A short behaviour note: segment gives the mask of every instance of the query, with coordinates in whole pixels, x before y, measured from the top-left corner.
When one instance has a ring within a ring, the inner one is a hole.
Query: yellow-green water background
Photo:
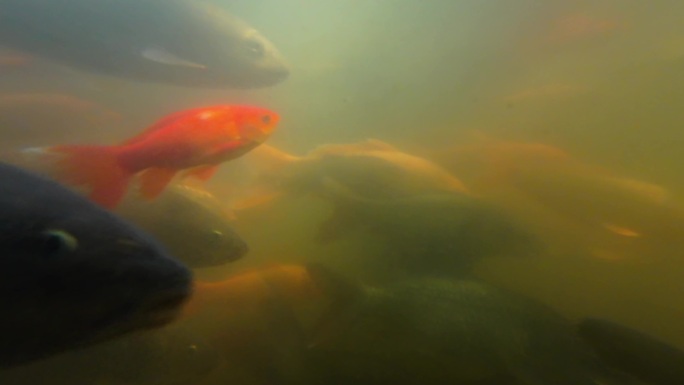
[[[506,139],[540,141],[557,145],[587,161],[608,167],[631,177],[662,185],[684,200],[684,23],[684,3],[678,1],[596,0],[592,1],[482,0],[227,0],[218,2],[253,25],[275,43],[288,60],[292,71],[290,79],[269,89],[246,91],[208,91],[118,80],[75,71],[66,76],[51,76],[49,68],[41,77],[11,71],[0,77],[2,92],[50,91],[71,93],[121,111],[124,120],[102,134],[85,133],[80,138],[64,137],[65,142],[98,140],[105,143],[129,137],[159,117],[176,110],[199,105],[230,102],[249,102],[267,106],[281,113],[282,122],[269,143],[299,154],[321,144],[379,138],[416,152],[444,142],[457,143],[477,131]],[[659,252],[681,256],[647,263],[614,263],[583,258],[508,260],[494,261],[479,267],[481,277],[544,301],[570,317],[603,316],[637,327],[684,348],[684,252],[663,245]],[[328,246],[314,245],[309,238],[330,207],[303,200],[274,207],[281,220],[237,225],[253,250],[245,260],[219,269],[198,272],[198,278],[217,278],[267,259],[287,261],[318,258],[352,264],[354,260],[373,257],[373,245],[358,237]],[[600,20],[614,20],[621,26],[605,33],[594,33],[567,43],[541,44],[552,21],[567,14],[585,14]],[[527,89],[536,89],[561,84],[551,95],[511,101],[505,98]],[[225,164],[218,178],[230,179],[231,164]]]

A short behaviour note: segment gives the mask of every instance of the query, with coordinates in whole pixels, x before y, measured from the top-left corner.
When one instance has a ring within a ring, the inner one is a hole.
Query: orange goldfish
[[[226,359],[227,368],[220,376],[223,383],[237,375],[241,383],[245,383],[244,375],[253,380],[246,383],[261,384],[282,383],[272,379],[284,376],[293,379],[284,383],[312,383],[303,379],[307,376],[306,363],[306,349],[309,341],[308,334],[316,326],[321,315],[330,305],[330,301],[305,266],[274,264],[239,273],[218,282],[196,282],[193,297],[188,304],[184,324],[205,338]]]
[[[186,307],[188,315],[196,314],[213,310],[234,313],[260,304],[270,297],[276,295],[286,300],[305,300],[309,298],[315,298],[318,293],[305,267],[298,265],[286,265],[275,264],[254,269],[240,273],[219,282],[205,282],[199,281],[195,282],[193,297]]]
[[[48,152],[63,154],[57,161],[63,179],[77,185],[85,185],[91,188],[90,198],[108,208],[115,208],[125,194],[133,176],[140,173],[140,192],[144,198],[153,199],[159,195],[179,171],[184,171],[186,176],[191,175],[204,180],[211,178],[220,163],[239,157],[263,143],[271,134],[279,120],[278,113],[259,107],[232,105],[220,105],[182,111],[166,116],[138,135],[118,145],[107,146],[85,145],[61,145],[47,148]]]
[[[313,281],[305,266],[273,264],[239,273],[219,282],[195,282],[193,296],[186,306],[184,316],[185,322],[198,327],[204,333],[227,355],[240,350],[240,345],[264,333],[264,324],[281,319],[285,315],[293,325],[312,325],[320,311],[327,303],[326,298]],[[280,312],[287,309],[285,313]]]

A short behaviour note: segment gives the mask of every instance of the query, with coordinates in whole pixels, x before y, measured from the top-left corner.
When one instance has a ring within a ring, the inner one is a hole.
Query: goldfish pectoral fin
[[[57,178],[71,184],[90,187],[90,199],[109,209],[116,207],[125,194],[132,175],[121,168],[118,163],[114,149],[106,146],[54,146],[48,151],[64,155],[56,160],[57,172]]]
[[[143,198],[151,200],[159,196],[166,187],[171,181],[177,172],[176,170],[164,168],[149,168],[142,172],[140,176],[140,192]]]
[[[193,168],[183,173],[183,177],[193,177],[198,179],[202,181],[207,181],[215,175],[218,170],[219,166],[217,165],[209,165],[207,166],[201,166]]]

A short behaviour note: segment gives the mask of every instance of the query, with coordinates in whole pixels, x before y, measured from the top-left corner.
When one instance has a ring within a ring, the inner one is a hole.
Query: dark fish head
[[[134,330],[158,327],[172,321],[191,291],[191,274],[185,266],[169,257],[164,249],[153,240],[119,218],[56,183],[7,165],[0,165],[0,209],[3,219],[0,225],[0,307],[4,313],[0,320],[0,367],[21,364],[77,347],[96,343]]]
[[[225,207],[212,194],[182,185],[174,185],[166,190],[159,198],[152,202],[133,199],[126,200],[117,212],[155,237],[177,258],[192,268],[200,268],[220,266],[243,258],[249,251],[248,244],[233,228]]]

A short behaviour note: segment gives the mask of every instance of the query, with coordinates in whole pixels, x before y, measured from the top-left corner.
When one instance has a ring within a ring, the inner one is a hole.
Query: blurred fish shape
[[[175,324],[161,329],[136,333],[98,345],[67,353],[39,362],[0,373],[0,381],[6,385],[23,385],[29,383],[48,385],[87,385],[104,383],[114,385],[182,385],[201,379],[220,365],[222,358],[207,340],[187,328]]]
[[[475,280],[448,280],[433,278],[414,279],[379,287],[362,285],[347,279],[321,265],[309,265],[310,276],[333,302],[315,330],[307,355],[313,368],[325,384],[443,384],[447,383],[470,384],[581,385],[634,385],[642,383],[628,376],[613,370],[603,363],[580,337],[573,324],[551,308],[532,300]]]
[[[617,369],[634,376],[651,385],[675,385],[684,383],[684,352],[680,349],[643,332],[608,320],[596,318],[589,318],[581,321],[578,326],[579,333],[597,352],[604,361]]]
[[[519,257],[536,255],[543,250],[543,244],[523,226],[497,207],[465,194],[437,193],[392,199],[370,199],[355,194],[340,184],[330,180],[326,183],[332,201],[336,202],[332,216],[322,224],[317,235],[317,240],[325,242],[333,241],[360,229],[377,237],[384,242],[386,251],[381,268],[387,269],[391,267],[410,274],[423,273],[451,277],[469,275],[474,264],[487,257]]]
[[[197,282],[194,295],[186,308],[185,322],[204,336],[224,356],[231,367],[240,368],[229,372],[242,371],[259,383],[270,384],[308,384],[309,370],[304,356],[307,345],[307,331],[320,316],[320,312],[327,302],[304,266],[295,264],[268,264],[263,266],[249,269],[215,282]]]
[[[261,205],[283,195],[317,195],[324,189],[323,180],[332,179],[361,196],[376,199],[407,197],[434,192],[450,192],[467,194],[468,190],[458,178],[440,166],[426,159],[403,152],[391,144],[375,139],[369,139],[359,143],[322,145],[302,157],[291,155],[272,146],[262,146],[245,159],[254,165],[257,176],[253,185],[248,191],[246,199],[238,199],[234,205],[235,209],[242,209]]]
[[[166,247],[170,253],[191,268],[199,268],[219,266],[242,258],[249,252],[249,246],[232,227],[232,213],[214,196],[206,190],[183,184],[174,184],[165,190],[159,198],[151,202],[142,201],[133,197],[124,200],[115,212],[135,224],[152,235]]]
[[[24,364],[69,350],[105,341],[136,330],[159,327],[172,321],[191,292],[192,274],[184,265],[168,256],[167,252],[154,240],[128,223],[54,181],[6,164],[0,164],[0,208],[4,216],[0,229],[0,306],[4,312],[0,320],[0,368]]]
[[[282,56],[272,43],[250,25],[209,2],[189,0],[1,0],[0,5],[0,44],[16,50],[54,60],[77,68],[130,79],[204,88],[246,88],[270,86],[287,79],[289,71]]]
[[[672,244],[679,244],[684,237],[684,207],[666,187],[656,184],[620,175],[604,167],[585,162],[556,147],[540,143],[510,142],[494,140],[451,148],[438,155],[439,162],[449,169],[459,171],[466,167],[470,168],[470,185],[476,195],[499,206],[511,215],[529,223],[539,235],[567,248],[581,247],[591,256],[604,259],[640,259],[647,255],[672,253]],[[669,245],[669,252],[657,252],[659,245]],[[538,211],[531,215],[531,207]]]
[[[211,178],[221,163],[241,156],[263,143],[271,135],[280,118],[277,113],[260,107],[236,105],[220,105],[180,111],[162,118],[140,134],[118,145],[59,145],[31,151],[44,153],[56,162],[57,179],[76,185],[85,185],[91,189],[90,199],[108,208],[114,208],[126,194],[130,181],[136,174],[140,174],[140,191],[146,199],[155,199],[171,181],[178,172],[183,171],[186,176],[194,176],[204,180]],[[54,154],[64,155],[54,160]]]
[[[0,129],[3,139],[0,145],[3,150],[16,150],[29,146],[41,146],[59,143],[67,141],[88,139],[92,140],[110,137],[115,125],[122,122],[122,115],[100,104],[73,95],[58,93],[17,93],[0,95]]]

